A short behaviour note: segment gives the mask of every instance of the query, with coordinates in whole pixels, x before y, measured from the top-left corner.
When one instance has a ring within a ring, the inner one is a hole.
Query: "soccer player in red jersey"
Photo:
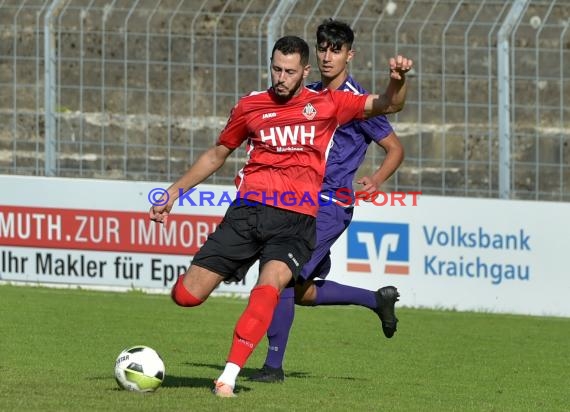
[[[222,281],[240,279],[253,262],[259,260],[260,274],[256,285],[251,291],[248,304],[237,322],[225,369],[215,382],[214,393],[221,397],[233,397],[236,379],[241,369],[269,327],[280,293],[292,279],[297,277],[313,251],[315,242],[315,218],[319,206],[317,196],[321,187],[329,145],[337,127],[350,121],[398,111],[403,107],[407,88],[404,74],[412,67],[412,61],[402,56],[390,59],[390,82],[384,95],[360,95],[333,90],[311,91],[303,85],[310,71],[309,46],[302,38],[286,35],[274,44],[270,66],[272,85],[266,92],[253,93],[240,99],[234,108],[215,146],[202,154],[183,176],[168,188],[168,201],[163,205],[160,201],[149,210],[151,220],[164,223],[180,193],[193,188],[220,168],[232,152],[247,139],[249,160],[236,178],[239,195],[228,209],[222,221],[195,256],[186,274],[179,277],[171,292],[172,299],[180,306],[191,307],[200,305]],[[295,201],[282,201],[282,194],[289,194]]]
[[[290,331],[294,322],[295,304],[307,306],[334,305],[357,305],[371,309],[379,318],[385,336],[390,339],[396,331],[398,320],[395,313],[395,304],[400,294],[394,286],[386,286],[374,291],[342,284],[327,279],[331,266],[331,247],[346,230],[353,218],[354,204],[340,198],[339,194],[354,193],[353,182],[358,169],[364,160],[367,149],[374,141],[387,153],[382,163],[372,175],[360,177],[357,181],[363,193],[374,193],[397,170],[404,158],[404,149],[386,116],[382,115],[362,121],[352,121],[339,127],[335,132],[332,146],[328,154],[326,168],[320,197],[326,202],[321,204],[316,219],[316,246],[310,260],[305,264],[293,287],[289,285],[280,294],[280,299],[267,333],[268,347],[266,358],[262,368],[251,376],[250,380],[262,382],[283,382],[285,377],[283,366]],[[306,86],[314,90],[331,89],[360,94],[367,92],[349,73],[349,64],[355,53],[353,48],[354,32],[348,24],[330,18],[318,26],[316,33],[316,58],[322,81],[311,83]]]

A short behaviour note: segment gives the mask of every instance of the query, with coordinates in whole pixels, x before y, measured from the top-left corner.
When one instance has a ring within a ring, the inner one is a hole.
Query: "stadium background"
[[[233,104],[243,94],[268,87],[268,50],[283,33],[295,33],[312,41],[317,24],[329,16],[344,20],[356,28],[356,59],[350,70],[371,91],[380,92],[386,87],[388,58],[398,52],[414,58],[406,109],[391,119],[406,149],[406,161],[383,189],[388,192],[422,191],[418,207],[382,207],[369,203],[356,207],[354,222],[331,250],[331,280],[373,290],[388,283],[400,288],[402,306],[557,316],[570,316],[570,280],[564,272],[570,209],[567,96],[570,10],[564,1],[350,1],[190,1],[94,0],[0,1],[0,28],[4,38],[0,48],[0,282],[168,292],[176,276],[182,272],[226,209],[227,203],[178,204],[169,225],[157,225],[147,218],[150,197],[181,175],[196,157],[215,141]],[[246,158],[242,148],[198,190],[234,192],[233,179]],[[246,296],[257,280],[256,266],[242,283],[223,283],[216,292]],[[382,151],[372,146],[360,174],[370,173],[382,160]],[[399,276],[390,271],[394,265],[403,268]],[[316,68],[310,80],[319,78]]]
[[[160,181],[171,181],[180,175],[195,158],[215,140],[233,103],[243,94],[267,87],[268,44],[283,34],[295,33],[313,42],[315,28],[323,18],[334,17],[349,22],[355,29],[357,54],[350,71],[372,92],[381,92],[385,86],[387,59],[396,52],[415,58],[407,106],[401,114],[393,117],[394,125],[405,146],[406,159],[385,190],[421,190],[423,194],[561,201],[570,201],[569,109],[565,103],[570,93],[570,8],[565,0],[393,0],[389,1],[317,0],[291,1],[239,0],[221,1],[211,0],[0,0],[0,174]],[[229,185],[244,159],[244,151],[239,151],[208,183]],[[372,148],[363,169],[373,169],[382,158],[382,152]],[[315,67],[311,80],[319,75]]]
[[[570,6],[568,0],[383,0],[279,0],[0,0],[0,331],[0,410],[85,411],[120,409],[124,411],[220,410],[220,403],[210,393],[213,377],[219,373],[242,299],[216,298],[189,313],[175,306],[166,295],[89,292],[89,281],[118,282],[113,272],[95,272],[95,279],[70,275],[68,271],[33,271],[34,256],[62,261],[82,258],[105,263],[111,271],[116,258],[144,263],[139,285],[163,282],[149,279],[150,259],[160,259],[173,266],[186,264],[189,256],[168,257],[172,244],[141,254],[141,243],[125,241],[104,252],[93,235],[88,243],[68,242],[78,218],[124,217],[147,223],[147,192],[176,178],[217,136],[234,101],[245,92],[267,87],[267,48],[273,36],[294,32],[312,41],[315,26],[325,17],[335,16],[355,26],[357,55],[351,70],[371,91],[382,91],[387,58],[397,51],[412,56],[416,62],[406,109],[393,122],[407,150],[406,160],[385,190],[422,190],[422,208],[363,208],[355,222],[369,230],[385,230],[378,220],[409,225],[411,276],[349,274],[352,281],[397,282],[402,294],[398,338],[385,341],[373,314],[356,307],[298,309],[286,363],[287,384],[269,387],[245,380],[263,361],[264,351],[257,349],[238,384],[239,397],[224,410],[331,411],[390,409],[394,411],[568,411],[568,352],[570,308],[566,255],[570,225],[568,90]],[[154,347],[165,356],[168,377],[155,395],[140,397],[116,389],[111,369],[121,348],[141,343]],[[496,286],[488,279],[429,276],[421,271],[422,252],[454,261],[476,259],[530,267],[530,280],[507,280]],[[520,234],[533,247],[529,251],[427,245],[421,232],[425,227],[482,229],[487,233]],[[244,158],[241,151],[209,182],[213,191],[227,189]],[[36,224],[20,230],[17,223],[20,216],[34,222],[51,222],[59,243],[33,232]],[[45,282],[75,283],[70,290],[10,287],[5,280],[32,285]],[[340,239],[334,267],[347,268],[347,241]],[[205,218],[175,213],[171,220],[202,224]],[[382,159],[382,153],[371,148],[365,167],[371,169]],[[461,305],[470,301],[476,313],[463,313]],[[538,314],[521,317],[494,313],[505,312]],[[203,214],[222,215],[207,207]],[[414,298],[426,300],[414,309]]]

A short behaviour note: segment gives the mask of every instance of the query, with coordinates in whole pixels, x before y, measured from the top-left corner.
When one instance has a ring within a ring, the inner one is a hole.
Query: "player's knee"
[[[307,303],[302,295],[295,295],[295,303],[296,305],[305,306],[307,305]]]
[[[310,306],[314,305],[316,297],[316,289],[315,284],[311,281],[307,281],[301,285],[297,285],[295,288],[295,304],[303,306]]]
[[[192,295],[186,288],[183,283],[184,275],[180,275],[174,285],[171,291],[171,298],[177,305],[185,307],[191,307],[198,306],[204,302],[204,300],[199,299]]]

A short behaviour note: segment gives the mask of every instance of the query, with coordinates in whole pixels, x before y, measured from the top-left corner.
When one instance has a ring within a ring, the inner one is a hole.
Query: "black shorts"
[[[206,242],[194,257],[192,264],[205,268],[223,276],[226,281],[242,280],[251,266],[259,259],[260,267],[265,263],[271,260],[277,260],[286,263],[292,271],[294,279],[298,277],[302,268],[311,256],[315,246],[316,232],[316,219],[311,216],[250,201],[246,204],[234,202],[227,211],[223,219],[214,232],[210,234]]]

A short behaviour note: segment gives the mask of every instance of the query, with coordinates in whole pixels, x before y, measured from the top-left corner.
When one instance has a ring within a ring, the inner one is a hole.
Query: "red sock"
[[[180,275],[177,280],[171,291],[171,298],[177,305],[185,307],[190,307],[197,306],[204,302],[204,301],[197,298],[192,295],[186,288],[183,283],[184,275]]]
[[[227,361],[234,363],[242,368],[255,348],[267,331],[271,322],[275,308],[278,302],[279,294],[278,290],[271,286],[267,285],[253,287],[250,296],[248,305],[237,322],[234,332],[233,341]]]

